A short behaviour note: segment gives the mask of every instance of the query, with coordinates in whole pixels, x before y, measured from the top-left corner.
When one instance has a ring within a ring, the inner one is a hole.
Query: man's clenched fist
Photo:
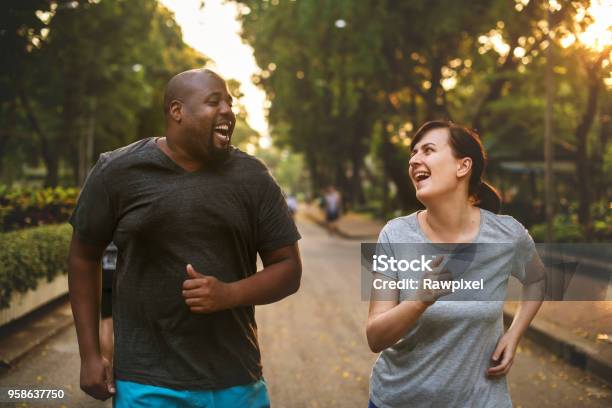
[[[186,268],[189,278],[183,282],[183,287],[182,294],[185,300],[185,302],[192,312],[199,313],[208,313],[231,308],[235,306],[234,302],[234,296],[231,290],[231,284],[225,283],[212,276],[206,276],[196,271],[190,263]]]

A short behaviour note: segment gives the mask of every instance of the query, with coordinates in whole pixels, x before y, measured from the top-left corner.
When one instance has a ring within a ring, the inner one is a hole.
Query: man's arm
[[[261,305],[276,302],[296,292],[299,288],[301,279],[302,267],[297,241],[294,245],[281,248],[273,251],[265,252],[260,254],[264,268],[262,270],[250,277],[233,283],[233,290],[236,301],[238,305]]]
[[[110,363],[102,358],[100,351],[99,336],[99,307],[101,291],[101,274],[100,261],[106,245],[90,245],[81,241],[75,231],[71,240],[68,264],[68,275],[70,300],[76,328],[81,360],[81,389],[96,399],[104,400],[114,394],[114,386],[112,382]]]
[[[241,306],[269,304],[280,300],[296,292],[300,285],[302,267],[298,243],[260,254],[264,267],[261,271],[247,278],[226,284],[213,277],[200,274],[188,265],[187,272],[191,279],[186,280],[183,285],[183,294],[186,303],[192,312],[201,313],[207,313]]]

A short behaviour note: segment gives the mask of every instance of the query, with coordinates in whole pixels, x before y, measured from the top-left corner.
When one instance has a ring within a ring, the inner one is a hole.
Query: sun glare
[[[593,0],[587,12],[593,17],[593,23],[588,26],[585,31],[579,34],[577,40],[585,46],[595,51],[602,52],[606,46],[612,45],[612,0]],[[568,46],[574,42],[568,42]]]
[[[242,42],[240,35],[241,26],[236,16],[240,11],[236,4],[219,0],[205,0],[205,8],[200,8],[201,0],[160,0],[163,4],[175,13],[175,17],[182,29],[185,42],[212,59],[210,68],[215,70],[227,79],[234,78],[241,82],[241,91],[244,95],[240,102],[245,106],[248,116],[247,120],[250,126],[264,136],[268,136],[268,127],[264,107],[266,96],[264,92],[251,82],[252,75],[262,72],[255,62],[252,48]]]

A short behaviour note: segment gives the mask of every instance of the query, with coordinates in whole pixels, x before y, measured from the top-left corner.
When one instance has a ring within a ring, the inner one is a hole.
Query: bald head
[[[167,115],[170,111],[170,106],[173,101],[178,100],[183,102],[187,100],[193,91],[197,88],[197,84],[214,78],[223,81],[223,78],[214,72],[208,69],[194,69],[182,72],[172,77],[166,86],[164,97],[164,113]]]

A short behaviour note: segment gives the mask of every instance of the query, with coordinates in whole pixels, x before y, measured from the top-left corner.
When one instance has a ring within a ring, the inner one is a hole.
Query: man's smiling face
[[[184,130],[184,139],[186,150],[193,156],[206,162],[219,163],[226,159],[229,153],[231,137],[235,126],[236,119],[232,109],[232,98],[223,79],[212,73],[203,73],[192,78],[190,91],[183,102],[181,124]]]

